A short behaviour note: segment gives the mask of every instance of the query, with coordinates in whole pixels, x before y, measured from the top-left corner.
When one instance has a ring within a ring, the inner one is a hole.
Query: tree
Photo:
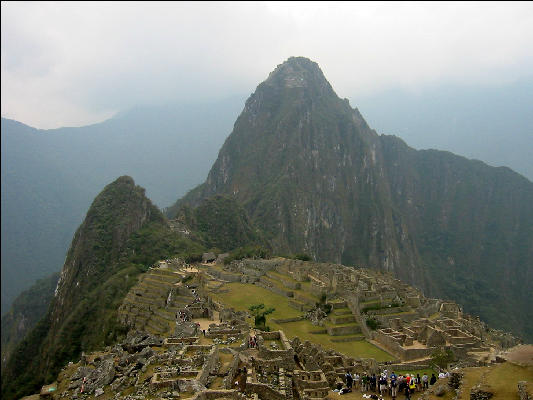
[[[431,358],[434,364],[435,364],[441,368],[446,368],[449,363],[453,362],[455,358],[453,353],[450,349],[440,348],[440,349],[435,351],[431,356]]]
[[[266,325],[266,315],[267,315],[275,311],[275,308],[270,307],[266,309],[263,303],[260,304],[249,306],[249,310],[250,310],[254,317],[254,324],[256,328],[263,330],[268,330],[268,327]]]

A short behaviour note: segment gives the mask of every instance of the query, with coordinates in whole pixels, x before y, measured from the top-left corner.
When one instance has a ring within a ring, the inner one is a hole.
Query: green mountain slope
[[[276,251],[283,253],[307,252],[317,260],[369,266],[384,269],[421,288],[429,295],[436,294],[453,298],[465,306],[466,310],[479,313],[488,322],[533,340],[532,313],[527,304],[527,290],[533,286],[533,183],[506,168],[495,168],[445,152],[413,150],[397,138],[379,135],[368,126],[359,112],[337,96],[316,63],[300,57],[290,59],[277,67],[249,98],[230,135],[226,140],[204,184],[191,191],[168,212],[172,217],[182,203],[197,207],[203,199],[219,194],[233,198],[245,208],[253,223],[264,232]]]
[[[250,245],[265,245],[265,240],[262,235],[251,223],[244,209],[234,200],[220,195],[219,195],[204,199],[198,207],[192,208],[186,205],[179,209],[178,214],[176,218],[194,232],[194,236],[203,243],[205,247],[217,249],[223,252]]]
[[[173,256],[201,252],[203,247],[171,231],[163,215],[144,195],[144,189],[136,185],[130,177],[123,176],[107,186],[93,201],[84,221],[75,234],[62,271],[55,295],[45,316],[15,349],[2,372],[2,398],[16,398],[26,393],[34,392],[45,380],[53,378],[65,363],[78,357],[82,351],[86,351],[114,343],[124,333],[116,318],[119,305],[131,286],[137,282],[136,277],[156,261]]]

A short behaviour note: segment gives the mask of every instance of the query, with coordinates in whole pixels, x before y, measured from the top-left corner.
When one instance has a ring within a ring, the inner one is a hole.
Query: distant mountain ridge
[[[1,222],[2,252],[2,314],[6,313],[16,295],[39,279],[59,270],[63,264],[68,246],[77,227],[82,221],[86,210],[104,185],[121,175],[131,175],[146,188],[149,195],[161,207],[169,205],[179,196],[202,181],[225,138],[231,130],[235,117],[242,108],[242,98],[236,97],[217,102],[138,107],[99,124],[84,127],[47,130],[36,129],[15,121],[1,118],[1,157],[2,215]]]
[[[171,217],[185,204],[196,206],[204,199],[220,193],[234,198],[245,208],[254,224],[262,229],[277,251],[294,253],[302,251],[310,253],[317,260],[369,266],[391,271],[408,282],[424,289],[427,294],[456,299],[465,305],[466,311],[478,313],[491,324],[504,329],[511,329],[529,339],[533,338],[533,317],[527,292],[533,285],[533,183],[507,168],[496,168],[446,152],[413,150],[398,138],[378,134],[369,127],[357,109],[352,109],[347,100],[339,99],[315,62],[297,56],[278,66],[250,97],[203,184],[190,192],[167,211]]]
[[[515,82],[485,87],[484,86],[443,84],[427,88],[419,92],[398,89],[365,96],[352,97],[369,123],[378,133],[393,134],[400,137],[415,149],[434,149],[450,151],[458,155],[481,160],[492,166],[507,166],[533,181],[533,112],[533,76]]]

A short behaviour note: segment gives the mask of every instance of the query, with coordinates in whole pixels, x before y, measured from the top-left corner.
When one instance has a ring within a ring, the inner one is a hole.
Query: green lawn
[[[275,319],[284,319],[296,317],[302,315],[302,313],[288,306],[288,298],[274,293],[266,289],[255,285],[238,283],[229,283],[223,287],[230,290],[225,293],[216,293],[212,294],[214,299],[238,310],[247,310],[250,306],[255,304],[264,303],[266,307],[274,307],[276,311],[267,316],[267,324],[272,330],[276,330],[280,329],[284,331],[288,338],[299,337],[301,341],[308,340],[352,357],[365,358],[374,358],[379,361],[389,361],[395,358],[365,340],[361,341],[338,343],[331,342],[332,336],[325,334],[312,334],[311,331],[315,331],[321,328],[313,325],[308,320],[279,324],[272,321]]]
[[[234,283],[229,283],[224,285],[223,289],[229,289],[229,292],[223,293],[213,293],[212,297],[216,300],[220,301],[225,304],[238,310],[247,310],[252,305],[264,303],[266,307],[274,307],[275,311],[271,314],[267,316],[267,325],[271,325],[272,319],[284,319],[297,317],[303,314],[299,311],[288,306],[288,298],[284,296],[276,294],[268,290],[258,286],[250,284]]]

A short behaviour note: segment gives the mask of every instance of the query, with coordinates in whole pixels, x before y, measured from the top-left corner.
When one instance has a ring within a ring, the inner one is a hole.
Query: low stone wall
[[[206,386],[208,378],[211,373],[215,371],[217,364],[219,356],[218,354],[219,350],[218,351],[218,346],[213,346],[207,357],[202,369],[198,375],[196,379],[200,384]],[[189,346],[189,348],[191,347],[193,346]]]
[[[518,384],[518,396],[520,400],[529,400],[533,399],[533,393],[528,389],[529,383],[526,381],[519,381]]]
[[[221,271],[218,269],[210,267],[208,267],[208,273],[217,278],[225,281],[234,282],[240,282],[241,280],[241,274],[238,274],[225,271]]]
[[[279,286],[272,285],[265,279],[261,278],[259,281],[255,282],[255,285],[259,286],[271,291],[276,294],[287,297],[293,297],[293,291],[288,289],[287,290],[277,287]]]
[[[347,314],[345,315],[330,315],[329,319],[330,319],[333,324],[344,324],[356,322],[356,320],[353,314]]]
[[[377,310],[368,310],[367,313],[369,315],[378,315],[380,316],[390,314],[403,312],[410,311],[410,308],[407,306],[399,306],[401,307],[397,307],[385,308]],[[418,314],[417,317],[418,319]],[[399,316],[394,316],[397,317]]]
[[[198,337],[188,337],[176,338],[170,337],[164,339],[163,344],[165,346],[169,346],[181,344],[191,344],[197,341]]]
[[[256,382],[252,382],[251,375],[250,372],[246,382],[246,388],[245,390],[248,395],[254,394],[258,395],[260,399],[269,400],[286,400],[285,391],[279,392],[269,386],[268,385]]]
[[[297,317],[284,319],[273,319],[273,322],[280,324],[293,322],[297,322],[305,319],[305,317],[301,316]]]
[[[354,334],[362,332],[359,325],[349,325],[347,326],[331,326],[327,327],[327,331],[330,336],[337,336]]]
[[[358,341],[362,341],[366,339],[365,336],[362,335],[360,336],[345,338],[336,338],[334,337],[330,339],[330,341],[336,343],[353,342]]]
[[[412,363],[406,362],[406,363],[387,364],[387,369],[392,371],[397,370],[420,370],[429,369],[431,364],[425,363],[416,362]]]
[[[427,303],[422,305],[416,309],[421,318],[422,317],[426,318],[434,314],[439,311],[440,305],[440,301],[435,301],[432,299],[428,299]]]
[[[299,311],[305,312],[308,311],[314,307],[307,304],[303,304],[297,301],[294,301],[289,299],[288,304],[290,307],[295,309]]]
[[[301,289],[301,283],[297,282],[287,281],[289,280],[283,280],[282,283],[284,286],[288,288],[293,290],[297,290]]]
[[[395,315],[375,315],[371,316],[376,318],[375,319],[381,322],[382,326],[388,326],[391,319],[400,318],[404,322],[410,322],[415,320],[419,317],[417,313],[413,312],[414,313]]]
[[[319,298],[328,292],[328,288],[325,286],[318,284],[313,281],[312,282],[310,286],[310,293],[315,296]]]
[[[234,390],[225,390],[221,389],[211,390],[207,389],[202,391],[195,394],[190,400],[208,400],[224,398],[225,399],[229,399],[240,400],[241,397],[238,391]]]
[[[435,349],[431,348],[424,348],[420,349],[414,348],[404,348],[396,341],[391,337],[383,333],[376,331],[374,334],[374,339],[383,346],[392,354],[400,359],[400,360],[405,361],[412,360],[420,358],[429,357]]]
[[[238,353],[237,353],[232,350],[233,356],[234,356],[232,361],[228,369],[227,375],[224,379],[223,382],[225,389],[229,389],[233,388],[233,384],[235,377],[237,374],[238,367],[240,361]]]
[[[311,299],[297,292],[295,292],[294,295],[294,299],[309,306],[314,307],[315,305],[318,301],[314,299]]]

